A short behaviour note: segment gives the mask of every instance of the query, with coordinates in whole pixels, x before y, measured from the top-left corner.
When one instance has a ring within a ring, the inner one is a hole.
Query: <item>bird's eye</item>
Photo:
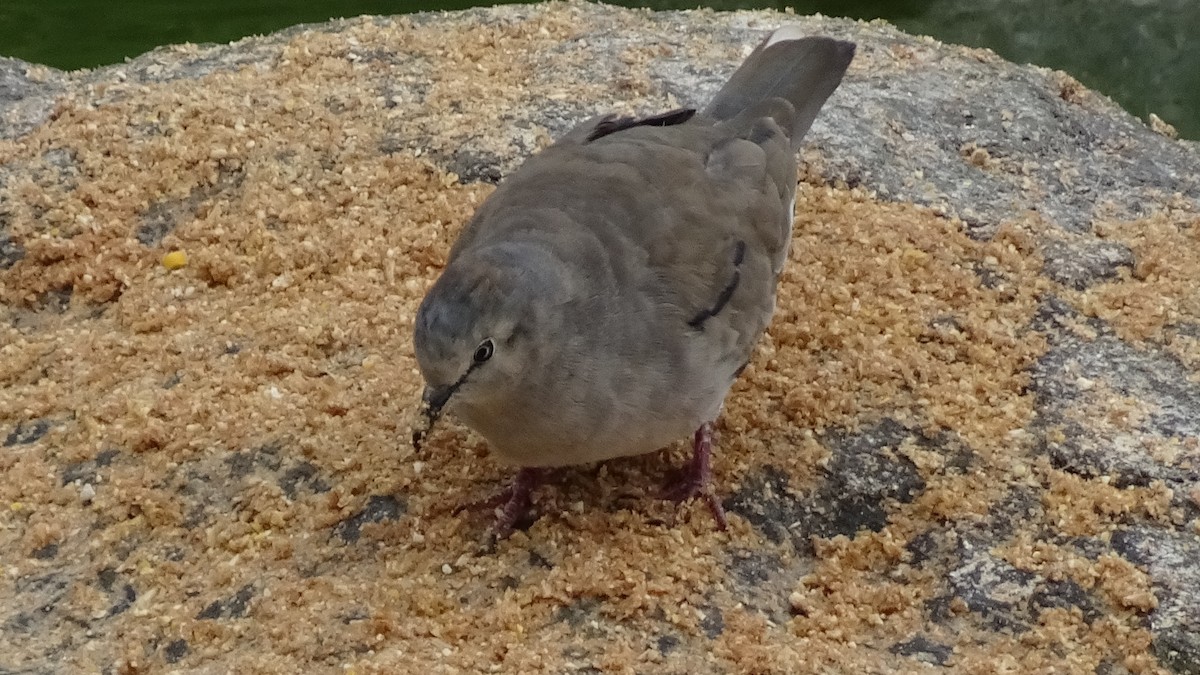
[[[494,350],[494,342],[489,338],[481,342],[474,352],[473,359],[476,364],[482,363],[488,360],[493,356]]]

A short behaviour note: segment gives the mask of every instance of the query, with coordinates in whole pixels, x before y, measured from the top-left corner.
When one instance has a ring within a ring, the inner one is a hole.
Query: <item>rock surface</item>
[[[1068,76],[903,34],[885,25],[768,13],[638,12],[597,5],[550,4],[332,22],[222,46],[166,47],[118,66],[71,74],[0,58],[0,496],[3,500],[0,673],[209,671],[272,672],[956,672],[1200,673],[1200,147],[1159,135]],[[477,549],[487,518],[452,514],[454,505],[498,486],[510,471],[486,458],[485,444],[459,427],[445,427],[419,457],[403,444],[419,383],[411,356],[410,317],[457,231],[496,180],[579,119],[608,110],[644,112],[704,102],[765,30],[786,22],[859,42],[859,58],[807,138],[792,261],[782,280],[779,315],[721,420],[716,482],[733,520],[730,533],[715,532],[703,506],[672,507],[654,500],[655,484],[681,450],[580,469],[538,495],[536,522],[490,551]],[[189,253],[188,267],[167,272],[158,259],[173,248]]]

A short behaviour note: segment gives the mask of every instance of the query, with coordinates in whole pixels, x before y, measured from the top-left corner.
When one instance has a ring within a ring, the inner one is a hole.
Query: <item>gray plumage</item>
[[[777,279],[788,254],[796,183],[795,151],[823,103],[838,85],[855,51],[852,44],[821,37],[800,38],[794,28],[783,28],[762,42],[703,111],[680,110],[645,119],[606,117],[589,120],[528,161],[500,185],[468,223],[451,251],[447,265],[418,310],[413,341],[425,383],[431,423],[443,406],[485,437],[500,460],[524,467],[562,466],[650,452],[676,441],[716,418],[728,391],[773,315]]]

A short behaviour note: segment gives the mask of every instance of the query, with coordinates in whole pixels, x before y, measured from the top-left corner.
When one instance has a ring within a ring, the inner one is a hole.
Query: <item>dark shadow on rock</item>
[[[798,552],[811,553],[810,536],[830,537],[841,535],[852,537],[862,530],[879,531],[887,524],[887,501],[910,502],[925,488],[915,466],[906,458],[889,452],[910,439],[922,446],[936,448],[952,456],[961,451],[951,443],[948,436],[928,439],[890,419],[885,421],[856,433],[831,432],[822,439],[832,456],[822,474],[823,479],[811,492],[801,495],[788,489],[789,477],[776,467],[766,466],[746,479],[743,487],[724,502],[726,509],[743,517],[772,542],[790,541]]]
[[[163,651],[164,660],[169,664],[173,664],[177,663],[185,657],[189,651],[189,647],[187,641],[183,639],[177,639],[167,644]]]
[[[128,610],[137,599],[137,594],[135,589],[130,584],[126,583],[121,589],[113,594],[117,599],[115,603],[109,608],[108,613],[109,617],[118,615]]]
[[[949,554],[957,548],[957,539],[953,530],[944,528],[925,531],[913,537],[909,542],[906,549],[910,556],[909,563],[920,567],[927,562],[945,560]]]
[[[329,491],[330,485],[320,476],[317,467],[309,462],[304,461],[285,471],[279,479],[279,485],[289,499],[295,499],[302,490],[311,493],[324,493]]]
[[[12,584],[16,606],[8,606],[0,608],[0,616],[4,617],[0,625],[0,631],[7,634],[32,632],[42,630],[51,622],[55,620],[59,605],[67,595],[71,582],[65,574],[58,572],[53,572],[40,576],[17,578]]]
[[[246,614],[249,603],[256,591],[252,583],[244,586],[233,596],[225,600],[218,600],[211,603],[196,615],[196,619],[207,619],[211,620],[218,619],[243,618]]]
[[[726,563],[725,587],[735,603],[749,611],[755,612],[777,624],[785,624],[793,613],[786,599],[799,580],[812,571],[814,561],[808,556],[782,555],[771,547],[759,550],[749,549],[738,549],[731,551]]]
[[[120,453],[117,449],[110,448],[101,451],[92,459],[73,463],[66,466],[62,471],[61,480],[62,485],[68,485],[77,481],[84,483],[94,482],[98,477],[100,469],[110,466]]]
[[[1035,395],[1037,415],[1032,428],[1041,442],[1037,452],[1050,458],[1055,468],[1087,478],[1110,476],[1118,487],[1145,486],[1159,479],[1179,491],[1200,479],[1200,466],[1189,466],[1185,463],[1164,464],[1139,445],[1115,443],[1109,432],[1094,429],[1070,414],[1097,395],[1099,383],[1120,394],[1147,403],[1152,410],[1148,417],[1127,433],[1141,437],[1186,438],[1200,437],[1200,384],[1194,381],[1189,369],[1163,350],[1136,347],[1119,340],[1107,325],[1094,320],[1087,323],[1096,333],[1095,339],[1082,338],[1058,320],[1077,320],[1080,316],[1069,306],[1053,296],[1044,299],[1035,324],[1047,337],[1051,346],[1032,368],[1031,390]],[[1059,440],[1050,442],[1051,429]]]
[[[22,260],[25,256],[25,247],[21,244],[12,240],[8,235],[3,233],[0,227],[0,270],[4,270],[9,269]]]
[[[945,546],[939,547],[939,558],[949,566],[946,576],[946,593],[930,602],[929,610],[932,619],[938,623],[947,624],[954,620],[966,619],[977,622],[985,630],[1011,634],[1021,633],[1038,624],[1043,611],[1056,608],[1078,609],[1089,624],[1107,614],[1107,604],[1072,580],[1052,580],[1016,567],[988,552],[992,534],[986,533],[985,538],[963,537],[956,553],[948,554]],[[971,613],[965,617],[950,610],[954,598],[960,599]]]
[[[1043,518],[1045,509],[1040,489],[1024,485],[1015,485],[1002,497],[989,505],[988,512],[982,524],[989,530],[994,541],[1005,541],[1016,532],[1029,529],[1032,523],[1038,522]]]
[[[372,495],[363,510],[337,524],[333,531],[334,535],[348,543],[357,542],[361,535],[361,528],[368,523],[377,523],[386,520],[395,520],[406,512],[406,505],[395,497],[390,495]]]
[[[945,443],[938,448],[932,440],[910,431],[893,420],[884,420],[875,426],[856,433],[832,432],[822,439],[833,455],[825,470],[829,482],[821,490],[825,498],[817,501],[815,513],[819,523],[813,533],[823,537],[842,535],[852,537],[862,530],[879,531],[887,524],[886,502],[891,499],[901,503],[909,503],[926,487],[915,466],[906,458],[894,454],[887,456],[885,449],[893,450],[911,438],[919,445],[942,450],[952,450],[944,454],[957,454],[958,448]]]
[[[963,563],[949,572],[947,579],[950,595],[933,601],[931,611],[933,618],[940,622],[948,621],[953,615],[950,609],[950,600],[956,597],[962,600],[971,612],[979,616],[988,630],[1015,633],[1028,630],[1031,620],[1029,613],[1030,602],[1038,583],[1038,576],[1014,567],[1006,562],[970,545],[965,545]]]
[[[1200,540],[1193,533],[1171,531],[1155,526],[1147,525],[1116,530],[1111,537],[1112,548],[1122,557],[1146,569],[1152,581],[1154,594],[1158,601],[1157,606],[1150,613],[1150,626],[1153,637],[1153,648],[1160,661],[1175,673],[1200,673]]]
[[[152,204],[142,215],[142,221],[136,232],[137,240],[146,247],[155,246],[182,221],[194,215],[197,209],[202,203],[219,195],[240,188],[245,175],[244,169],[222,166],[218,171],[217,178],[210,184],[195,186],[187,197],[179,199],[169,199]]]
[[[601,604],[599,600],[594,598],[580,598],[571,604],[560,607],[551,618],[551,622],[558,623],[565,623],[573,629],[579,629],[592,619]]]
[[[40,293],[29,306],[29,310],[36,314],[61,315],[66,313],[70,308],[74,290],[72,285],[68,284]]]
[[[932,640],[925,636],[918,635],[907,641],[894,644],[889,650],[891,653],[912,658],[931,665],[945,666],[953,651],[952,647]]]
[[[253,472],[255,468],[260,466],[272,472],[278,471],[282,465],[281,446],[277,443],[271,443],[249,450],[236,452],[226,457],[225,462],[229,469],[231,477],[238,478],[244,478]]]
[[[495,155],[480,152],[468,149],[461,149],[454,152],[448,160],[442,163],[447,170],[458,175],[460,182],[464,184],[477,183],[497,184],[501,178],[500,158]]]
[[[734,553],[727,568],[733,573],[734,580],[742,584],[753,586],[763,586],[782,566],[782,562],[779,556],[769,551],[740,550]]]
[[[39,419],[30,421],[18,423],[14,430],[4,439],[3,447],[9,447],[17,445],[25,445],[34,443],[41,439],[54,425],[51,421],[44,419]]]
[[[1181,675],[1200,675],[1200,625],[1187,629],[1181,628],[1157,631],[1153,639],[1153,650],[1160,662],[1174,673]]]
[[[724,502],[725,510],[743,517],[770,541],[777,544],[786,541],[792,541],[797,547],[807,551],[812,549],[802,538],[802,527],[808,510],[800,498],[789,491],[787,474],[771,465],[766,465],[744,479],[741,488]]]
[[[59,545],[56,543],[49,543],[31,552],[31,557],[42,560],[48,560],[56,557],[59,551]]]
[[[666,656],[670,654],[680,646],[681,642],[678,637],[671,635],[663,635],[658,637],[655,643],[656,648],[661,655]]]
[[[700,622],[700,626],[706,636],[710,639],[716,639],[724,632],[725,628],[724,616],[720,608],[716,606],[702,607],[703,617]]]
[[[533,568],[550,569],[554,569],[554,563],[536,551],[530,550],[528,554],[528,560],[529,566]]]
[[[1036,619],[1041,612],[1047,609],[1058,608],[1070,609],[1075,608],[1080,610],[1085,621],[1090,623],[1103,616],[1102,605],[1098,599],[1075,582],[1069,579],[1059,581],[1045,580],[1036,587],[1029,600],[1029,611],[1031,619]]]

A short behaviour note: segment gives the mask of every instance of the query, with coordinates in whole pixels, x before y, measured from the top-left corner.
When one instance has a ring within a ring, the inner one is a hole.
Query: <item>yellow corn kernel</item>
[[[177,270],[186,266],[188,262],[187,254],[180,250],[175,250],[166,254],[162,257],[161,264],[169,270]]]

